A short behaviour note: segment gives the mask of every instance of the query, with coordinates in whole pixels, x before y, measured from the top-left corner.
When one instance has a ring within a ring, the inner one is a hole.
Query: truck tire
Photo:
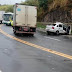
[[[2,25],[2,20],[1,23]]]
[[[6,25],[7,27],[7,24]]]
[[[35,35],[33,34],[29,34],[33,37]]]
[[[17,35],[16,31],[14,31],[14,34]]]
[[[57,29],[56,34],[59,35],[59,31]]]

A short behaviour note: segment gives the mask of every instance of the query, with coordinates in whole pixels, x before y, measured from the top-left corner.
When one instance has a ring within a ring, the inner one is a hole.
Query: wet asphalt
[[[59,56],[43,51],[39,49],[33,48],[35,47],[28,46],[19,42],[16,41],[0,33],[0,71],[5,72],[72,72],[72,60],[70,60],[66,58]],[[61,35],[58,36],[54,35],[47,35],[44,33],[37,31],[33,37],[29,35],[19,35],[17,36],[13,34],[13,31],[11,26],[6,26],[4,25],[0,28],[4,31],[9,34],[25,41],[27,41],[33,43],[37,45],[42,46],[46,48],[54,50],[60,52],[70,55],[72,55],[72,39],[70,38],[65,37]]]

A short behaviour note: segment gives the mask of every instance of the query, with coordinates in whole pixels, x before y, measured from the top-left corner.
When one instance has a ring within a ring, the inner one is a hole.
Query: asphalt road
[[[36,48],[30,45],[27,45],[23,43],[17,41],[11,38],[10,38],[2,33],[0,31],[0,72],[72,72],[72,59],[67,58],[60,55],[57,55],[53,53],[49,52],[39,49]],[[23,35],[25,36],[20,35],[16,36],[13,34],[12,27],[3,25],[2,27],[0,24],[1,28],[0,29],[1,29],[6,33],[17,38],[39,46],[50,49],[54,51],[55,51],[65,54],[72,56],[72,40],[71,38],[67,38],[62,36],[58,36],[50,35],[48,36],[44,33],[39,32],[37,31],[34,36],[35,37],[33,37],[29,35]]]

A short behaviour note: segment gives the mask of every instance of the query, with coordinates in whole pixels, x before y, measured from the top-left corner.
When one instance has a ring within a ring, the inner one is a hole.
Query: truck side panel
[[[15,4],[14,8],[13,12],[14,10],[13,21],[13,26],[15,26],[16,22],[16,6]]]

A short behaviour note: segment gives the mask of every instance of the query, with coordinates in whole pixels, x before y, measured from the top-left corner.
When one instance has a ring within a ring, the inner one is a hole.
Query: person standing
[[[67,34],[69,34],[70,30],[70,26],[68,26],[67,29]]]

